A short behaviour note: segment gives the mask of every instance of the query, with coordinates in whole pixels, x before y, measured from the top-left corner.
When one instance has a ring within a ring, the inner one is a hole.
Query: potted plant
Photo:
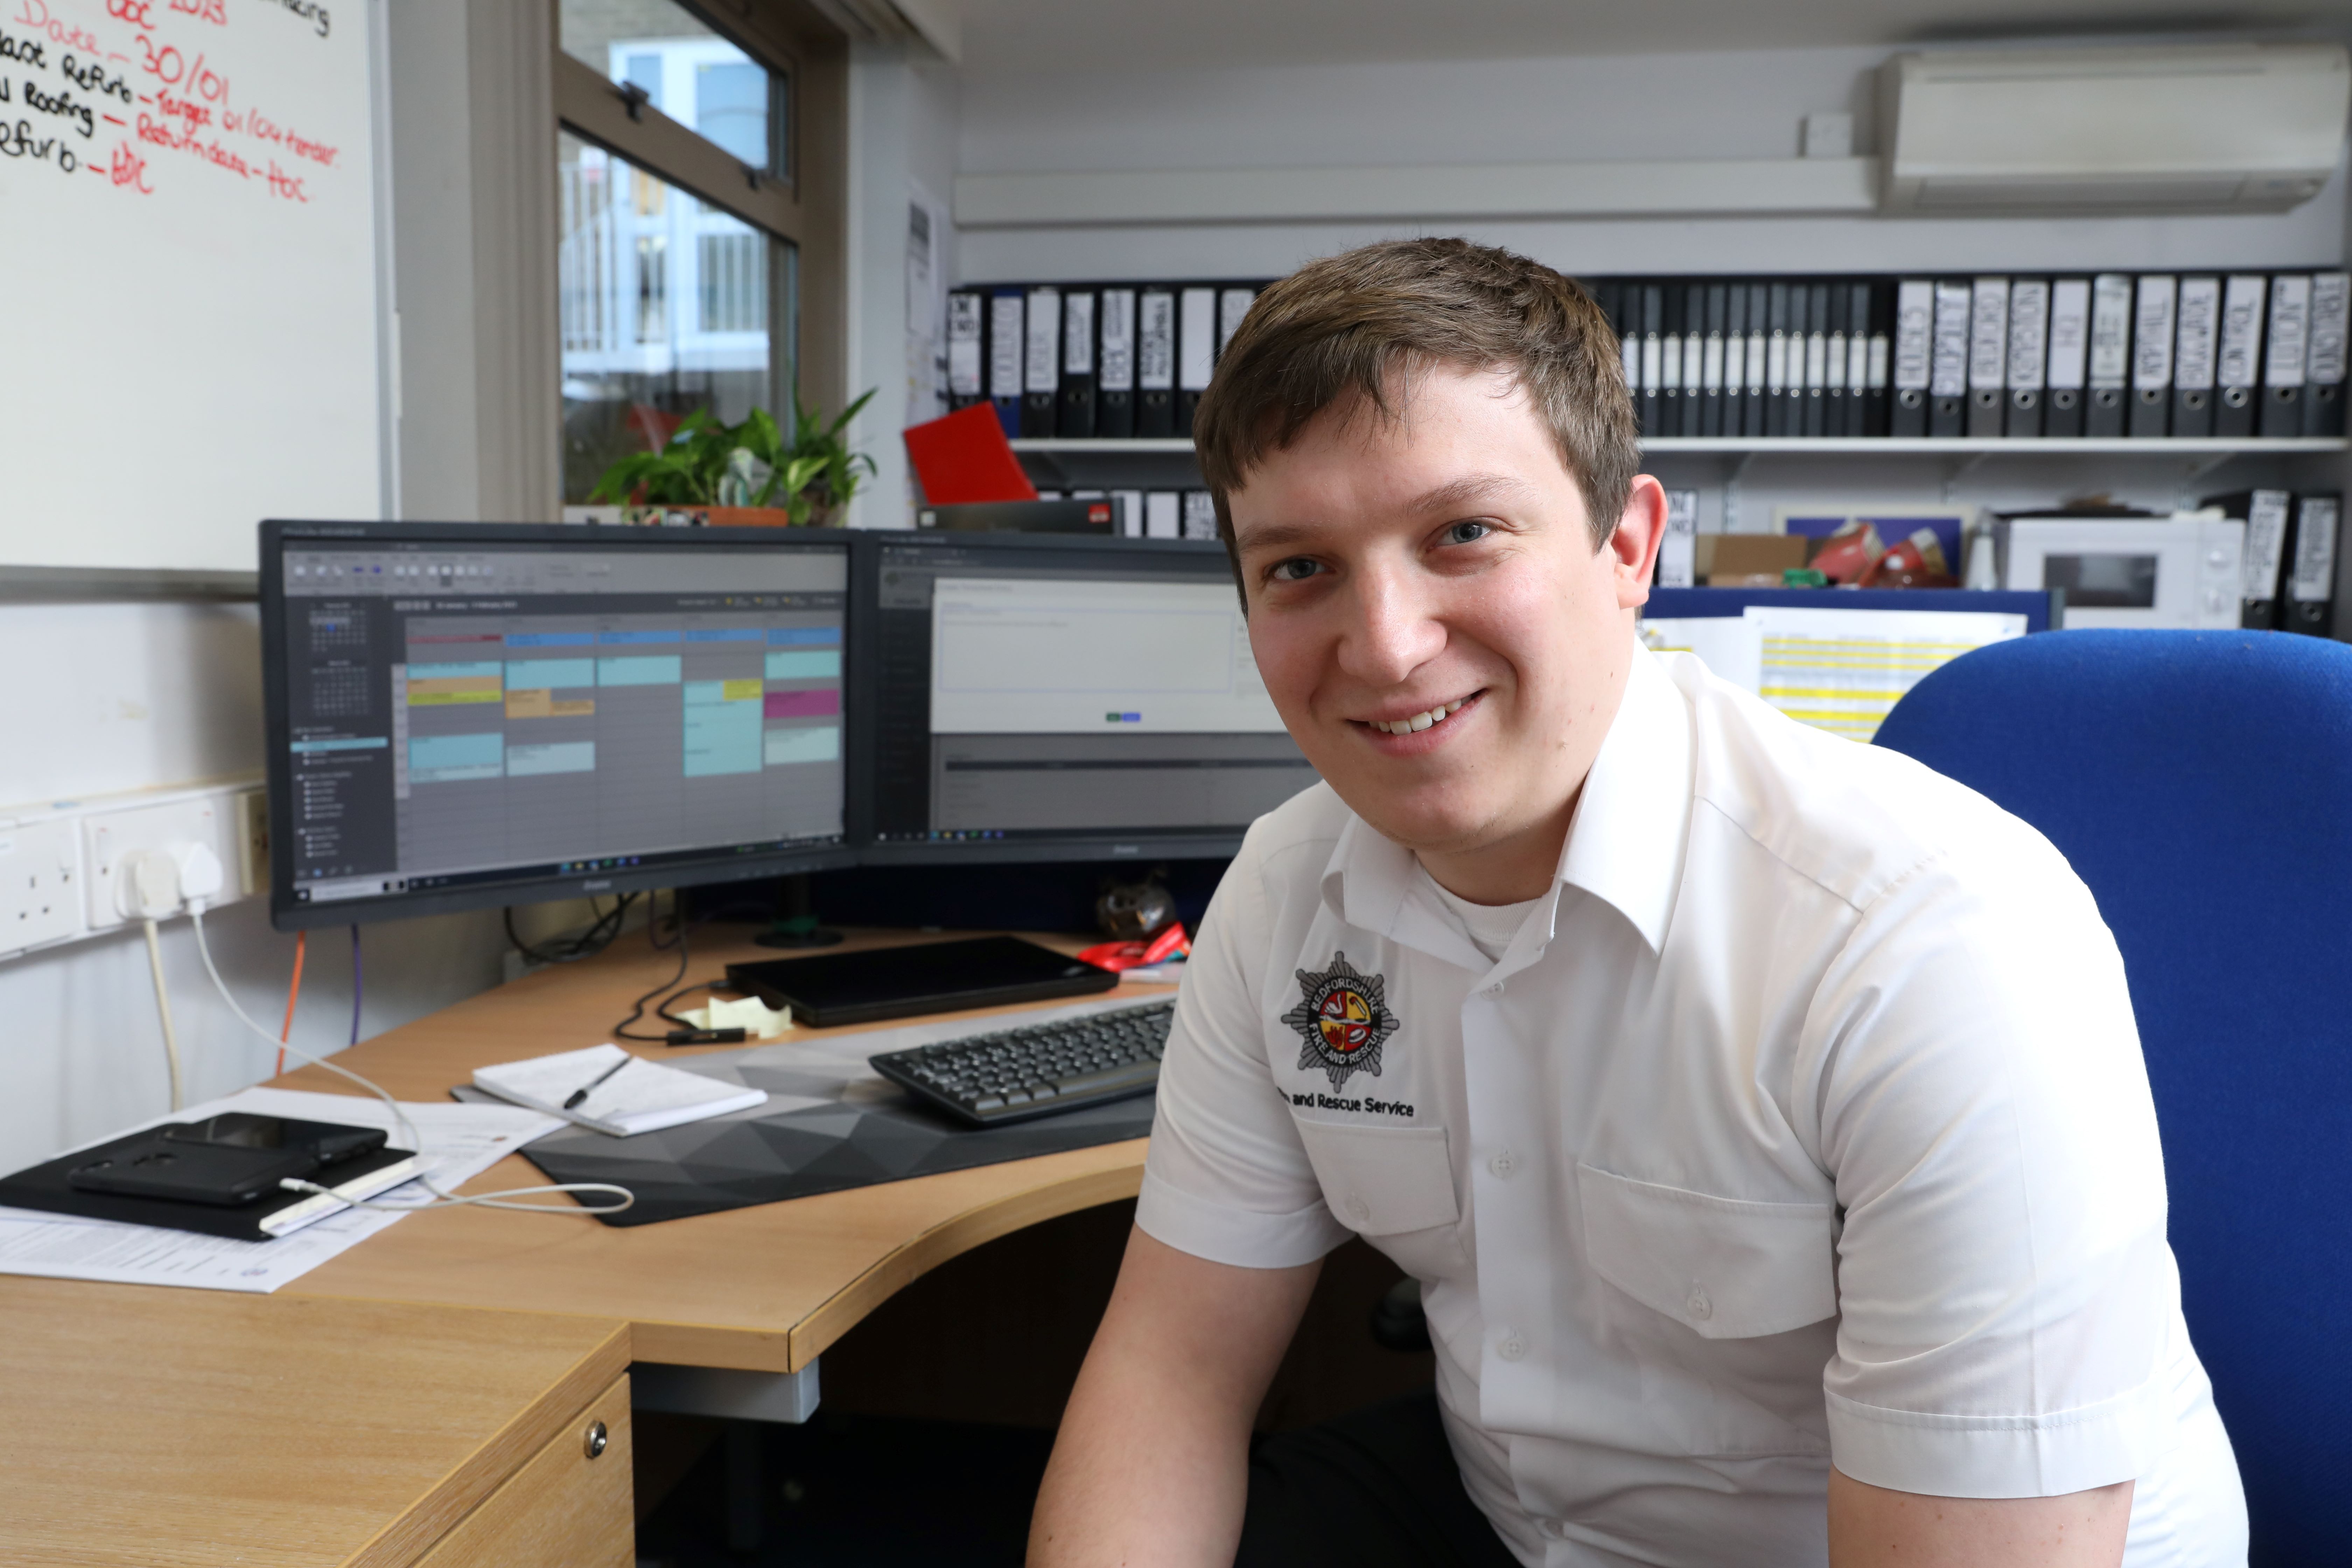
[[[790,439],[767,410],[756,409],[732,426],[701,408],[686,416],[662,450],[633,454],[614,461],[602,475],[589,500],[638,509],[688,509],[713,525],[829,526],[876,466],[869,455],[851,451],[842,433],[875,394],[869,389],[827,426],[795,398]]]

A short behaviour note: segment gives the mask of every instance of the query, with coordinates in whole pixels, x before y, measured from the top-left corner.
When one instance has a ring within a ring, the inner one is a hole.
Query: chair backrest
[[[2093,891],[2124,957],[2162,1132],[2185,1314],[2240,1461],[2251,1513],[2255,1566],[2352,1563],[2352,647],[2289,633],[2081,631],[2023,637],[1972,652],[1927,677],[1898,704],[1875,738],[1990,797],[2049,837]]]

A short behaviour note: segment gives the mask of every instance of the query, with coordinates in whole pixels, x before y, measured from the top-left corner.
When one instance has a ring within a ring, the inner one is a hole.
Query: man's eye
[[[1465,521],[1450,524],[1444,535],[1444,542],[1450,544],[1463,544],[1474,542],[1493,531],[1491,525],[1481,521]]]
[[[1271,575],[1275,581],[1294,582],[1306,580],[1322,571],[1319,563],[1308,558],[1295,558],[1278,563],[1272,570]]]

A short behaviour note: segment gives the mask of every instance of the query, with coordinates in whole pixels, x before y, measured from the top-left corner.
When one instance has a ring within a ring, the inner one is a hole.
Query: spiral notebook
[[[614,1044],[484,1067],[474,1073],[476,1088],[514,1104],[560,1117],[611,1136],[625,1137],[700,1121],[765,1103],[766,1091],[722,1082],[635,1058]],[[588,1091],[576,1106],[564,1103],[583,1088]]]

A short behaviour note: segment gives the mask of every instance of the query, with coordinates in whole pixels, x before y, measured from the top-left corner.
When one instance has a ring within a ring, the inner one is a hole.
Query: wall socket
[[[121,902],[125,858],[137,850],[166,852],[192,842],[210,847],[225,865],[236,862],[241,852],[227,800],[214,795],[115,810],[88,813],[81,817],[87,879],[87,928],[93,931],[109,930],[127,922]]]
[[[73,820],[54,818],[0,826],[0,953],[10,953],[73,937],[81,931],[79,841]]]
[[[200,842],[236,874],[210,900],[216,905],[267,892],[269,844],[265,791],[249,777],[217,783],[0,807],[0,960],[37,948],[114,931],[126,924],[118,889],[126,858],[143,849],[169,854],[175,848]]]

